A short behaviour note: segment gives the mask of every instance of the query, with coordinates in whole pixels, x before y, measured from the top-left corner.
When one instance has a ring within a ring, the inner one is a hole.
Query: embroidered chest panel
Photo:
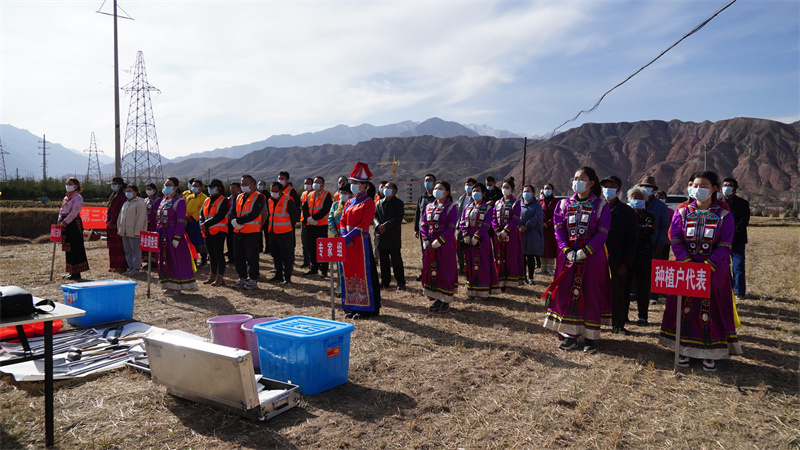
[[[468,225],[471,227],[480,227],[485,222],[488,206],[486,203],[481,203],[480,205],[476,205],[473,203],[470,207],[467,217],[468,217]]]
[[[686,216],[686,221],[684,229],[684,236],[688,253],[693,256],[702,255],[707,256],[711,253],[715,236],[717,234],[721,219],[715,210],[702,211],[692,208],[690,208]]]
[[[426,219],[429,230],[433,232],[438,232],[447,226],[446,222],[441,223],[447,219],[447,215],[448,205],[441,205],[437,202],[426,206]]]
[[[514,209],[515,201],[509,199],[509,201],[496,202],[497,207],[495,210],[495,217],[500,225],[504,226],[508,224]]]
[[[169,210],[171,209],[175,202],[171,197],[167,198],[164,198],[160,204],[157,216],[158,224],[163,225],[168,225],[169,221]]]
[[[567,205],[566,215],[568,232],[570,241],[586,239],[591,217],[595,207],[594,203],[590,201],[578,202],[571,199]]]

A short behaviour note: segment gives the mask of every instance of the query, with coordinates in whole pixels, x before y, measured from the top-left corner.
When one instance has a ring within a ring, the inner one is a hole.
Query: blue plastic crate
[[[85,327],[117,321],[129,320],[133,318],[135,282],[126,280],[106,280],[90,282],[61,285],[64,296],[64,303],[86,311],[85,316],[67,319],[68,324],[77,327]]]
[[[352,324],[302,316],[296,316],[256,325],[252,329],[257,334],[261,372],[265,377],[298,385],[303,394],[314,395],[345,383],[348,379],[350,347],[350,334],[354,328]]]

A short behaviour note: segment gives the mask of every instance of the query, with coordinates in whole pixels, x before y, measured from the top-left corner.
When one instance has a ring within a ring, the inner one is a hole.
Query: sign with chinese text
[[[83,207],[80,212],[81,221],[84,229],[107,229],[106,219],[107,220],[107,207]]]
[[[139,249],[142,251],[158,252],[158,232],[153,232],[142,231],[140,232]]]
[[[317,239],[317,262],[342,262],[346,259],[344,257],[345,237],[339,237],[337,238],[323,238]]]
[[[710,298],[710,287],[712,270],[710,264],[659,260],[652,260],[651,292],[693,297]]]
[[[62,228],[61,224],[53,224],[51,225],[50,234],[50,241],[56,242],[60,242],[62,239],[61,234],[62,236]]]

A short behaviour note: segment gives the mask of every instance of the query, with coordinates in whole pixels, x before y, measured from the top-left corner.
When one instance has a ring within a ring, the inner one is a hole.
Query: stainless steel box
[[[144,337],[145,345],[153,381],[167,387],[168,393],[172,395],[223,409],[254,420],[267,420],[299,404],[300,398],[298,386],[254,375],[251,352],[172,335],[160,334]]]

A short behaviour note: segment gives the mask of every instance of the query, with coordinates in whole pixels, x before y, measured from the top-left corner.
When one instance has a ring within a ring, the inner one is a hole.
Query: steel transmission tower
[[[100,183],[102,182],[102,178],[99,160],[98,153],[102,153],[97,148],[95,137],[95,133],[91,131],[90,147],[83,151],[89,154],[88,168],[87,170],[86,181],[92,181],[92,177],[93,173],[95,176],[93,181]]]
[[[43,152],[38,154],[43,157],[42,170],[43,168],[43,175],[42,180],[43,182],[47,180],[47,148],[48,150],[46,139],[46,135],[43,134],[43,140],[41,141],[42,145],[40,148]]]
[[[122,175],[128,183],[141,185],[152,182],[157,183],[163,182],[162,169],[155,124],[150,97],[150,91],[161,93],[158,89],[148,83],[146,73],[143,53],[138,51],[134,72],[134,80],[122,89],[131,94],[121,167]]]
[[[0,170],[2,177],[2,181],[7,181],[8,179],[6,171],[6,168],[4,156],[6,154],[11,154],[8,152],[4,150],[2,141],[0,139]]]

